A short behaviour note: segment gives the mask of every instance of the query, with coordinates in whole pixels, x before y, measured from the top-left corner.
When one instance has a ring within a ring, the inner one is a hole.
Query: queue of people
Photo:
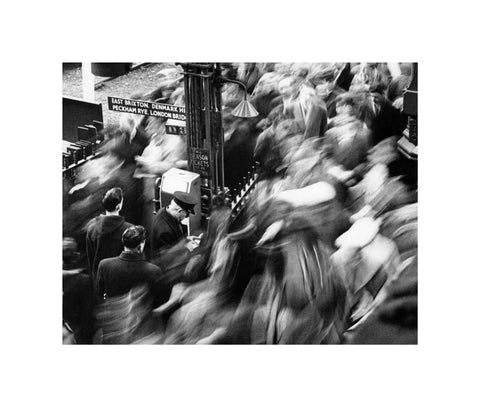
[[[223,75],[244,81],[259,116],[253,119],[239,119],[229,113],[240,96],[228,85],[222,94],[225,141],[225,175],[236,186],[238,162],[259,162],[255,189],[241,215],[234,219],[224,196],[216,196],[208,224],[201,236],[188,236],[181,222],[201,206],[191,194],[175,191],[170,203],[153,216],[154,179],[171,168],[186,168],[186,143],[182,136],[167,134],[165,119],[125,115],[121,122],[106,128],[102,154],[83,167],[74,182],[64,189],[63,297],[64,295],[64,343],[253,344],[306,344],[417,343],[417,187],[395,145],[408,124],[399,101],[411,78],[411,64],[398,64],[400,75],[394,76],[386,63],[357,64],[225,64]],[[179,67],[161,71],[159,88],[147,95],[132,95],[132,98],[183,105],[184,98]]]

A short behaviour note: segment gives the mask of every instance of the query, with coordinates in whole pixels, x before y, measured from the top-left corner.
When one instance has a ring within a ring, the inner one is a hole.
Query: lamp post
[[[222,110],[221,89],[222,83],[229,82],[237,84],[244,90],[244,99],[231,113],[238,117],[253,117],[259,114],[247,99],[246,85],[239,81],[221,77],[221,67],[219,63],[182,63],[184,79],[188,163],[188,170],[200,174],[201,180],[201,210],[203,219],[209,218],[213,196],[225,190],[224,176],[224,158],[223,154],[224,140],[222,121]]]
[[[244,98],[231,113],[234,116],[242,118],[249,118],[258,116],[258,113],[254,106],[248,101],[247,96],[247,90],[246,86],[243,82],[226,78],[224,77],[220,77],[217,79],[221,82],[228,82],[237,84],[241,86],[244,92]]]

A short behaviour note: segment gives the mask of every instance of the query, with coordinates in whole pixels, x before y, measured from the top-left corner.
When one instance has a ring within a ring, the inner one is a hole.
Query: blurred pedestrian
[[[327,113],[329,119],[336,116],[336,99],[340,94],[345,93],[345,90],[338,86],[336,80],[339,73],[334,64],[327,64],[319,64],[313,67],[308,77],[309,81],[313,86],[316,92],[317,97],[323,101],[326,107]]]
[[[332,166],[328,172],[346,186],[351,186],[361,179],[366,169],[368,151],[370,147],[370,136],[368,128],[359,120],[356,114],[358,105],[356,95],[351,93],[345,93],[337,97],[337,106],[338,116],[332,121],[334,126],[326,132],[323,146],[326,155],[332,162]]]
[[[79,256],[77,243],[73,238],[67,237],[63,239],[63,322],[68,326],[72,333],[77,344],[91,344],[93,340],[94,330],[94,296],[92,280],[87,270],[79,266],[78,262]]]

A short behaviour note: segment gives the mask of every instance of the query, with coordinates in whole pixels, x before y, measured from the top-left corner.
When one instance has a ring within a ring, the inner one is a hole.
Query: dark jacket
[[[119,256],[102,260],[99,265],[98,272],[98,280],[99,294],[106,294],[107,299],[127,294],[132,289],[141,285],[147,285],[151,294],[155,307],[166,301],[169,295],[163,282],[163,274],[160,268],[146,261],[143,254],[130,252],[122,252]]]
[[[164,250],[173,246],[181,240],[186,234],[183,229],[181,223],[168,213],[164,207],[156,215],[152,224],[152,237],[151,248],[153,255],[158,254],[160,250]]]
[[[255,162],[254,157],[254,151],[257,138],[259,131],[252,123],[248,123],[249,119],[240,119],[235,121],[235,129],[229,140],[225,141],[224,146],[224,169],[225,185],[231,190],[239,188],[239,183],[243,183],[243,177],[247,177],[247,173],[251,171]]]
[[[94,296],[92,282],[90,275],[82,269],[66,269],[64,265],[63,276],[63,320],[68,323],[74,333],[75,340],[77,344],[91,344],[93,340],[95,319],[94,318]]]
[[[121,237],[124,231],[132,225],[124,220],[122,216],[108,215],[100,215],[93,219],[88,226],[86,238],[86,245],[89,267],[93,277],[95,278],[97,273],[98,265],[102,259],[118,256],[122,252],[123,248]]]
[[[305,121],[305,125],[304,138],[318,137],[322,138],[327,130],[327,108],[324,102],[319,100],[311,104],[310,108],[308,111]]]
[[[345,90],[344,90],[338,86],[336,86],[326,99],[325,102],[327,109],[328,118],[330,118],[335,117],[337,113],[336,110],[336,98],[341,94],[345,93]]]
[[[372,118],[371,125],[372,136],[371,137],[373,146],[377,144],[383,140],[393,136],[401,137],[402,133],[406,126],[406,122],[402,116],[399,110],[392,106],[391,102],[384,96],[377,94],[375,98],[378,111],[378,114]]]

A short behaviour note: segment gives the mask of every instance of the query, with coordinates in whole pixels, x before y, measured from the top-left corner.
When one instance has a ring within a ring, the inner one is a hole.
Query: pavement
[[[107,100],[108,96],[122,98],[128,98],[133,94],[143,94],[148,93],[159,87],[160,83],[160,78],[158,72],[165,67],[166,63],[134,63],[132,69],[127,73],[118,77],[108,78],[95,76],[94,82],[95,84],[95,101],[102,103],[104,120],[105,124],[118,122],[122,113],[115,112],[108,110]],[[82,74],[82,69],[81,64],[76,64],[71,63],[63,65],[63,96],[83,99]]]

